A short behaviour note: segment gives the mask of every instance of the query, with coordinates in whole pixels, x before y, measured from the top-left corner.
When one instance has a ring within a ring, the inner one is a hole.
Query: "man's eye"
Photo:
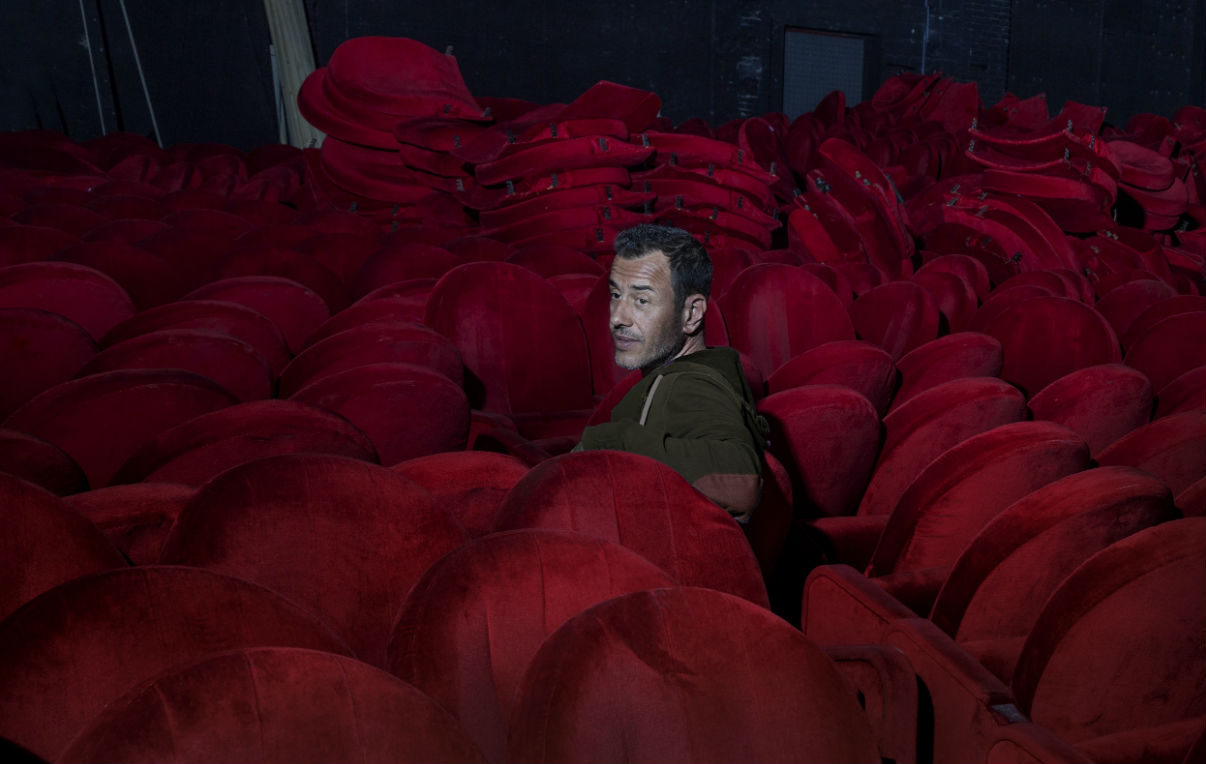
[[[641,297],[643,298],[637,298],[637,302],[638,304],[643,306],[648,304],[650,301],[646,298]]]
[[[610,294],[611,300],[615,301],[619,299],[620,297],[619,293],[614,291],[613,290]]]

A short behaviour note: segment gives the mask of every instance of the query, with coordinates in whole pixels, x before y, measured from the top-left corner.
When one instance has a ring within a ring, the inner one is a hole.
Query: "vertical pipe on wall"
[[[81,14],[81,20],[84,31],[84,42],[87,48],[92,81],[98,109],[98,117],[100,124],[100,131],[102,135],[108,133],[104,117],[104,108],[102,102],[99,81],[94,58],[94,53],[89,30],[89,26],[83,0],[78,0]]]
[[[924,6],[925,12],[925,23],[923,32],[921,58],[920,73],[923,74],[926,72],[926,59],[928,44],[930,37],[930,31],[931,13],[929,0],[925,0]]]
[[[280,73],[280,87],[289,142],[294,146],[303,147],[318,145],[324,135],[307,122],[301,115],[297,105],[297,94],[306,77],[316,69],[303,0],[264,0],[275,56],[275,60]]]
[[[157,144],[162,148],[164,144],[156,118],[145,75],[141,64],[137,46],[127,10],[125,0],[119,0],[134,59],[146,102]]]

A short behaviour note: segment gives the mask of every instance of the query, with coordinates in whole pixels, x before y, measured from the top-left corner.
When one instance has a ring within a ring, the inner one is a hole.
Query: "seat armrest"
[[[901,618],[914,618],[915,614],[858,571],[846,565],[826,565],[813,569],[805,583],[801,608],[801,628],[807,636],[823,646],[838,645],[874,644],[882,641],[882,636],[890,624]]]

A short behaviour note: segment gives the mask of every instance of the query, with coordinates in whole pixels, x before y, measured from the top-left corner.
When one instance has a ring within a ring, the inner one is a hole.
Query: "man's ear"
[[[702,328],[707,308],[707,299],[704,295],[696,293],[687,297],[683,307],[683,330],[685,335],[694,335]]]

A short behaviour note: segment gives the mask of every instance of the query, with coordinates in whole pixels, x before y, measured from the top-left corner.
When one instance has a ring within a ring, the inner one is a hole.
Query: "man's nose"
[[[625,301],[621,299],[613,302],[610,311],[610,322],[613,329],[630,325],[630,312],[626,305]]]

